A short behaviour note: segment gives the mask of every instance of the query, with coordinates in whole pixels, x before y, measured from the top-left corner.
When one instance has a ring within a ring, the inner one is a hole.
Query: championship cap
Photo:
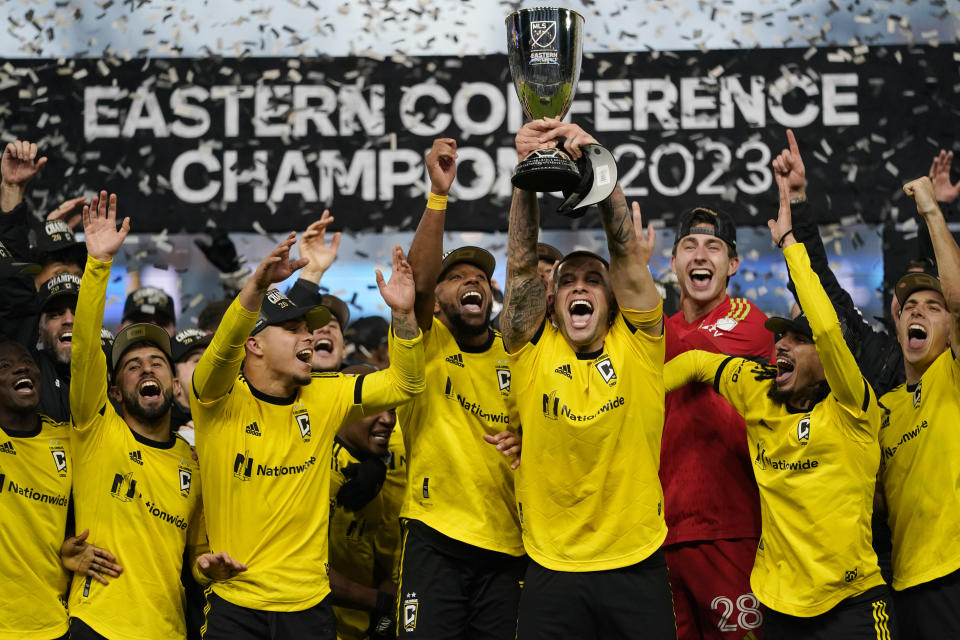
[[[172,355],[175,363],[182,361],[188,355],[196,349],[208,346],[214,336],[198,329],[191,328],[180,331],[175,335],[171,344]]]
[[[537,243],[537,254],[538,260],[546,261],[552,264],[561,260],[563,256],[561,252],[557,248],[545,243]]]
[[[319,296],[319,305],[325,308],[331,312],[332,316],[336,318],[342,330],[345,330],[349,323],[350,319],[350,313],[347,304],[339,297],[328,294],[323,294]]]
[[[155,316],[172,324],[176,319],[173,301],[167,293],[157,287],[147,286],[136,290],[129,295],[125,302],[122,317],[123,322],[135,316]]]
[[[55,299],[69,297],[75,300],[78,296],[81,280],[78,276],[70,273],[61,273],[49,279],[41,284],[38,294],[38,301],[40,312],[44,311]]]
[[[6,279],[20,274],[29,275],[34,275],[40,271],[40,265],[34,263],[24,262],[16,260],[13,254],[0,241],[0,279]]]
[[[723,211],[719,211],[704,207],[695,207],[684,212],[680,217],[674,243],[674,248],[685,237],[692,234],[701,234],[712,235],[726,242],[736,255],[737,229],[731,216]],[[703,226],[708,220],[714,227]]]
[[[136,323],[128,326],[118,333],[114,340],[111,352],[111,370],[116,371],[117,365],[126,351],[135,344],[141,342],[148,342],[160,349],[168,358],[172,366],[173,360],[169,335],[162,327],[151,323]],[[100,340],[103,341],[103,335]]]
[[[86,249],[85,244],[77,241],[74,232],[66,222],[60,219],[38,222],[32,225],[29,234],[31,242],[31,248],[35,255],[41,255],[59,253],[68,250],[75,254],[81,266],[86,262]]]
[[[494,256],[488,251],[482,248],[474,246],[464,246],[445,253],[443,256],[440,272],[440,278],[451,267],[456,264],[463,263],[469,263],[481,269],[486,275],[488,279],[492,278],[493,273],[496,265]]]
[[[803,335],[812,340],[813,338],[813,333],[808,320],[805,314],[801,312],[796,318],[776,317],[768,317],[763,326],[768,330],[778,336],[784,335],[790,331],[798,334]]]
[[[323,306],[299,307],[277,289],[268,290],[261,306],[260,312],[255,325],[250,335],[255,335],[268,326],[274,325],[301,318],[306,318],[308,330],[312,332],[316,329],[323,326],[329,322],[331,315],[330,310]]]
[[[942,295],[942,290],[940,282],[938,278],[930,273],[924,272],[913,272],[906,274],[899,279],[895,286],[895,294],[900,305],[903,306],[912,293],[922,290],[933,290]]]

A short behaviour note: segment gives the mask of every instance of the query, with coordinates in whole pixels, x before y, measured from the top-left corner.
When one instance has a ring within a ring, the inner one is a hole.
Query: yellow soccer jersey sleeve
[[[361,462],[338,437],[333,444],[330,490],[329,565],[351,580],[365,586],[376,588],[375,579],[375,536],[383,520],[383,496],[379,494],[359,511],[351,512],[336,504],[337,492],[347,479],[343,472],[345,466]],[[370,614],[365,611],[343,607],[334,607],[338,640],[363,640],[370,625]]]
[[[46,640],[66,634],[68,627],[66,600],[68,574],[61,566],[59,552],[65,533],[73,469],[69,425],[40,416],[36,429],[30,432],[0,430],[0,573],[0,640]]]
[[[446,536],[481,548],[518,556],[524,553],[514,499],[514,477],[509,460],[483,439],[484,434],[495,434],[512,427],[505,400],[511,392],[511,371],[499,332],[492,332],[488,343],[476,349],[460,347],[448,329],[434,317],[431,329],[424,338],[427,388],[423,394],[397,409],[398,422],[402,424],[408,460],[407,494],[401,514],[405,518],[418,520]]]
[[[406,492],[407,480],[407,461],[401,424],[397,423],[392,433],[389,444],[391,458],[387,468],[387,474],[381,492],[383,504],[383,521],[375,536],[375,548],[378,579],[390,578],[394,584],[399,584],[399,562],[402,533],[399,517]]]
[[[905,589],[946,575],[960,568],[960,467],[960,366],[948,348],[927,370],[915,386],[902,385],[883,396],[881,402],[889,411],[882,424],[880,439],[883,462],[881,469],[893,538],[893,585],[896,590]]]
[[[167,442],[154,442],[132,431],[109,403],[106,391],[106,361],[100,345],[100,329],[110,265],[88,257],[76,308],[71,365],[71,410],[73,426],[74,496],[76,531],[90,530],[89,541],[112,551],[125,571],[106,586],[83,576],[74,576],[69,599],[70,616],[79,618],[103,636],[140,640],[166,640],[185,637],[183,589],[180,579],[184,549],[192,537],[191,523],[200,521],[201,510],[199,468],[186,441],[176,435]]]
[[[225,551],[249,568],[229,581],[213,583],[212,588],[221,598],[239,606],[268,611],[300,611],[319,603],[330,592],[327,574],[330,469],[333,438],[343,421],[378,412],[403,402],[422,389],[423,353],[420,336],[412,340],[390,339],[390,368],[363,376],[345,376],[339,373],[313,374],[310,384],[301,387],[292,398],[277,398],[259,392],[238,372],[243,355],[243,345],[256,320],[256,313],[246,310],[235,300],[228,310],[212,342],[199,361],[193,377],[191,400],[199,462],[207,472],[203,475],[207,532],[212,552]]]
[[[511,398],[523,426],[523,456],[517,479],[517,498],[525,548],[532,559],[551,570],[580,572],[614,569],[638,563],[659,548],[666,535],[658,468],[664,413],[663,363],[664,337],[653,337],[635,327],[655,324],[662,316],[662,305],[653,310],[644,313],[623,309],[610,328],[600,353],[576,354],[556,328],[547,322],[538,336],[511,357],[512,385]]]

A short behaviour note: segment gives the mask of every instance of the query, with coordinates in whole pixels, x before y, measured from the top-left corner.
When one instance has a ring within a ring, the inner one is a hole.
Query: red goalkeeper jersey
[[[668,533],[665,544],[746,537],[759,538],[761,529],[758,492],[748,451],[744,420],[731,405],[708,384],[692,383],[666,395],[665,422],[661,448],[660,478],[664,494],[664,504]],[[698,349],[723,354],[770,359],[773,352],[773,335],[763,327],[766,315],[747,299],[726,297],[721,304],[705,316],[687,324],[681,311],[666,320],[666,362],[687,350]]]

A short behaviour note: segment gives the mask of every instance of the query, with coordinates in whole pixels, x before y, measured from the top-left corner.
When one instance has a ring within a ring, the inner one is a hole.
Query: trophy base
[[[539,150],[533,152],[515,167],[511,181],[513,186],[521,190],[541,192],[568,191],[577,187],[581,180],[581,176],[575,163],[562,152],[555,150]]]

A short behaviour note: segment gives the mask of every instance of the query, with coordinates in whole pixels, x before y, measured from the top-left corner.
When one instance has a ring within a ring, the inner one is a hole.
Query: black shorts
[[[520,594],[520,585],[527,562],[526,556],[517,557],[476,547],[447,537],[418,521],[407,519],[404,523],[403,541],[400,563],[400,583],[397,589],[398,618],[397,623],[398,637],[403,639],[458,640],[465,637],[474,640],[514,640],[516,632],[516,617]]]
[[[895,591],[893,597],[897,611],[901,631],[900,638],[904,640],[918,640],[950,638],[960,638],[960,569],[940,578],[900,591]]]
[[[91,627],[78,618],[71,618],[68,637],[72,640],[106,640],[106,638],[92,629]]]
[[[639,563],[623,568],[604,571],[578,572],[553,571],[531,561],[524,580],[520,604],[518,640],[578,640],[622,638],[643,638],[653,640],[676,640],[677,634],[667,568],[663,550],[658,551]]]
[[[813,617],[797,617],[784,614],[767,608],[763,633],[764,640],[894,640],[898,640],[897,623],[890,587],[882,585],[870,589],[859,595],[843,600],[827,612]]]
[[[201,632],[203,640],[336,640],[335,622],[330,603],[331,598],[329,595],[321,602],[306,610],[291,612],[276,612],[252,609],[235,605],[218,596],[208,588],[206,592],[205,621]]]

